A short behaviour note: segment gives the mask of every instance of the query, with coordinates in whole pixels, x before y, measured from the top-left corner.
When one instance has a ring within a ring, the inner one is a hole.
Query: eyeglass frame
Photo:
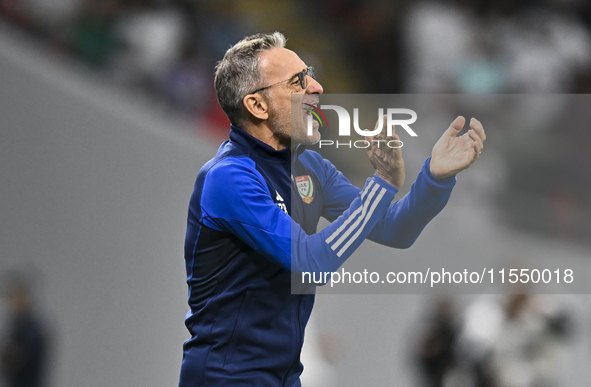
[[[296,74],[288,79],[284,80],[268,86],[263,87],[254,91],[248,94],[253,94],[280,84],[288,82],[292,80],[296,77],[298,77],[299,82],[302,89],[303,90],[307,89],[307,85],[306,76],[310,76],[311,78],[315,80],[314,66],[308,66],[307,68]]]

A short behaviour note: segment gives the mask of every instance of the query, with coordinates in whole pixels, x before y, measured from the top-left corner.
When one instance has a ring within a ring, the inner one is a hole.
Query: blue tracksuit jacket
[[[354,186],[329,162],[316,153],[301,147],[277,151],[232,125],[229,140],[222,144],[215,157],[200,169],[190,202],[185,247],[185,255],[190,309],[186,318],[186,325],[192,336],[185,344],[179,387],[212,386],[299,386],[299,376],[303,369],[299,358],[305,329],[314,301],[314,294],[291,294],[291,272],[319,272],[336,271],[366,238],[392,247],[406,248],[412,245],[427,223],[446,205],[456,178],[440,180],[431,175],[426,161],[409,194],[392,204],[397,189],[375,175],[368,179],[363,190]],[[317,234],[316,227],[321,216],[333,223]]]

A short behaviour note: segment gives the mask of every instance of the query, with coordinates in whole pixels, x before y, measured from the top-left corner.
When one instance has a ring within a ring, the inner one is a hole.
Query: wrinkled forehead
[[[262,78],[265,82],[271,84],[283,81],[293,76],[306,68],[305,64],[294,51],[283,48],[274,48],[261,53],[259,61],[259,67]]]

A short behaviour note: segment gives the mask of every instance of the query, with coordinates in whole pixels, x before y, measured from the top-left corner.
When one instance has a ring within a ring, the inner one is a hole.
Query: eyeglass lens
[[[308,75],[315,80],[315,76],[313,67],[308,67],[307,69],[302,71],[303,72],[298,73],[298,76],[302,89],[306,89],[307,87],[306,75]]]

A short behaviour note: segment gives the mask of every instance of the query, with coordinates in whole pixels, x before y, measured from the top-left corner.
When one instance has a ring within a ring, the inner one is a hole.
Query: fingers
[[[400,143],[399,135],[395,134],[386,137],[383,131],[375,136],[366,136],[366,141],[370,141],[370,145],[367,150],[369,159],[374,168],[377,175],[394,186],[400,188],[404,182],[405,177],[404,168],[404,161],[402,157],[400,146],[396,146]]]
[[[472,129],[467,132],[467,133],[470,138],[474,143],[474,148],[476,153],[479,155],[483,148],[483,141],[479,135]]]
[[[369,142],[371,144],[374,139],[379,140],[383,140],[385,136],[381,133],[387,132],[388,131],[383,129],[387,129],[386,124],[387,126],[387,115],[383,115],[381,119],[378,119],[374,128],[374,131],[378,129],[378,127],[380,124],[380,120],[382,121],[381,124],[382,129],[380,133],[377,134],[377,136],[365,136],[365,140]],[[392,133],[394,133],[394,126],[393,124]]]
[[[481,123],[481,122],[474,118],[473,117],[470,121],[470,128],[473,129],[480,138],[483,143],[486,139],[486,135],[483,127]]]
[[[462,130],[465,124],[465,118],[462,116],[458,116],[451,124],[444,134],[444,136],[455,137],[456,137],[458,133]]]
[[[384,131],[384,129],[388,130],[387,126],[388,122],[388,117],[387,115],[383,115],[381,119],[382,121],[382,131]],[[374,128],[375,131],[378,127],[380,123],[380,119],[378,119]],[[396,132],[395,131],[395,125],[392,125],[392,133]]]
[[[483,148],[483,144],[486,139],[486,135],[483,127],[480,121],[474,118],[470,119],[470,129],[468,133],[470,137],[474,142],[474,149],[476,154],[476,158],[478,158]]]
[[[397,134],[393,134],[392,136],[385,137],[381,134],[376,135],[378,136],[372,137],[364,137],[369,142],[368,153],[375,153],[379,157],[393,157],[397,158],[401,157],[401,146],[402,142]]]
[[[365,136],[365,140],[370,144],[368,151],[375,148],[381,149],[383,148],[387,148],[394,151],[394,153],[400,153],[399,147],[395,145],[401,144],[400,138],[395,132],[395,125],[392,125],[391,130],[392,135],[387,137],[388,130],[387,125],[388,117],[389,116],[385,115],[381,117],[382,123],[382,129],[377,135],[371,136]],[[377,130],[380,123],[380,119],[379,118],[375,126],[374,131]]]
[[[387,129],[386,130],[386,132],[389,128],[387,126],[388,124],[387,115],[384,115],[383,118],[383,128]],[[391,132],[393,136],[397,136],[395,133],[395,125],[392,125],[391,130]],[[395,138],[398,139],[397,137]]]

